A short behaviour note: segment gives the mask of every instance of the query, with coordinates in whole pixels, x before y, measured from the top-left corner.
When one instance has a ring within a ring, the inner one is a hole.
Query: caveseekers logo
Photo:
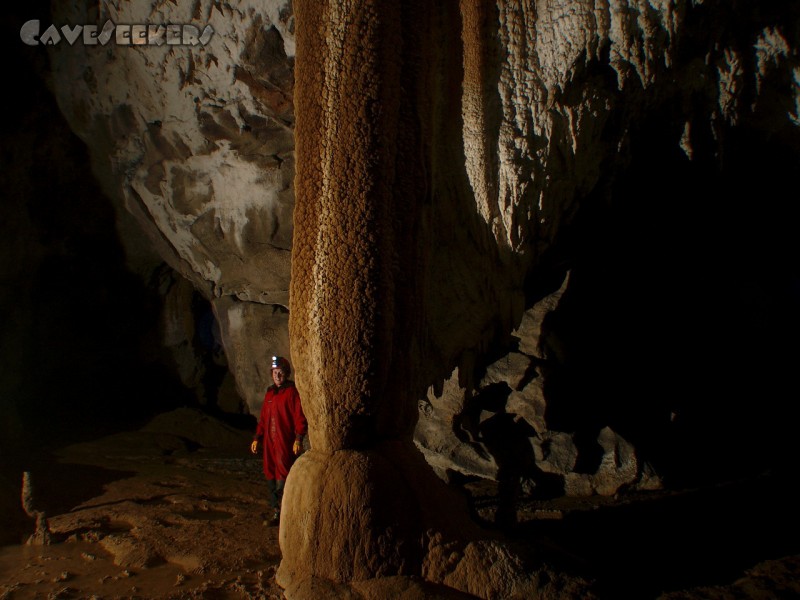
[[[116,45],[153,46],[172,45],[195,46],[200,45],[205,46],[213,36],[214,30],[211,25],[206,25],[201,31],[199,27],[189,24],[115,24],[108,19],[101,29],[96,25],[64,25],[59,28],[52,24],[42,32],[40,20],[30,20],[23,24],[20,30],[20,38],[26,45],[57,45],[64,39],[70,46],[80,39],[84,45],[106,45],[113,37]]]

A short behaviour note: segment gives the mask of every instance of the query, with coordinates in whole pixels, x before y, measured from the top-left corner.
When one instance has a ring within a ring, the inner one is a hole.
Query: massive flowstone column
[[[379,439],[408,437],[413,427],[413,410],[402,410],[408,403],[408,390],[393,384],[409,376],[409,351],[415,342],[413,265],[415,244],[412,227],[425,184],[420,175],[423,156],[410,150],[419,138],[421,113],[414,95],[419,71],[417,33],[404,29],[404,13],[413,11],[416,23],[425,8],[422,2],[399,3],[374,1],[296,4],[297,31],[300,36],[296,89],[298,182],[293,259],[290,332],[297,345],[292,353],[298,368],[298,384],[308,399],[308,413],[315,426],[311,434],[313,447],[325,452],[372,445]]]
[[[418,21],[427,3],[374,0],[331,2],[308,1],[294,4],[298,47],[295,84],[298,164],[290,312],[290,329],[298,385],[311,426],[312,451],[298,461],[287,489],[282,544],[285,552],[280,577],[289,588],[311,575],[338,581],[421,572],[420,539],[413,549],[406,538],[412,528],[420,535],[413,494],[401,471],[422,467],[394,464],[416,459],[411,442],[416,409],[408,383],[411,353],[416,340],[414,275],[415,243],[411,234],[425,182],[419,175],[424,157],[409,151],[419,137],[421,113],[414,95],[421,69],[418,34],[406,28],[409,13]]]
[[[295,86],[297,169],[290,309],[290,331],[297,382],[309,420],[312,449],[297,462],[287,482],[281,531],[282,563],[277,577],[290,598],[316,597],[346,583],[374,595],[390,586],[437,587],[435,594],[453,594],[453,588],[485,597],[539,592],[544,583],[501,545],[483,540],[468,519],[463,504],[436,478],[412,443],[421,366],[423,315],[419,277],[427,229],[419,222],[429,193],[431,160],[422,141],[429,135],[432,9],[425,0],[306,1],[295,3],[297,54]]]

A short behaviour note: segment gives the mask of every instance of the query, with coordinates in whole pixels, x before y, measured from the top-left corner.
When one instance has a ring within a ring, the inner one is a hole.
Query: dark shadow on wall
[[[0,121],[2,168],[0,172],[0,299],[0,452],[0,474],[11,487],[18,485],[22,471],[49,456],[54,448],[69,443],[139,426],[155,413],[195,400],[161,358],[158,322],[162,298],[126,267],[124,254],[117,236],[115,214],[109,200],[100,191],[91,172],[85,146],[70,132],[45,84],[48,66],[46,48],[24,46],[18,36],[22,22],[37,17],[47,23],[46,5],[8,10],[1,18],[3,53],[12,69],[8,76],[15,86],[6,95],[6,117]]]
[[[6,77],[15,84],[6,93],[6,117],[0,120],[0,409],[0,543],[17,542],[32,531],[19,503],[22,471],[32,471],[41,507],[54,515],[97,493],[104,484],[127,474],[120,471],[57,463],[55,450],[66,445],[140,427],[156,414],[180,406],[202,405],[234,426],[252,428],[252,416],[223,414],[218,406],[220,389],[228,369],[208,302],[194,291],[183,307],[193,338],[187,341],[202,377],[193,390],[180,380],[176,355],[164,346],[161,324],[166,294],[159,273],[174,282],[176,273],[154,260],[152,278],[130,271],[117,232],[118,223],[112,204],[95,183],[85,145],[69,130],[46,84],[48,69],[47,48],[25,46],[18,37],[21,24],[34,17],[50,23],[47,1],[24,6],[10,7],[0,18],[3,54],[9,67]],[[227,382],[228,405],[238,397]]]
[[[789,466],[797,453],[792,440],[800,410],[791,398],[800,351],[795,341],[800,333],[800,241],[795,230],[800,214],[800,206],[786,195],[800,166],[793,132],[769,126],[769,97],[749,123],[725,131],[724,144],[716,145],[707,123],[693,123],[693,161],[679,147],[681,120],[668,109],[640,122],[632,137],[630,165],[585,203],[572,234],[574,261],[570,285],[557,312],[546,320],[547,333],[564,357],[547,382],[548,422],[555,429],[588,433],[608,425],[634,444],[671,484],[685,485]]]
[[[592,472],[600,456],[595,437],[607,425],[631,441],[670,483],[683,485],[791,466],[797,454],[791,440],[800,409],[790,397],[800,350],[795,342],[800,332],[800,239],[795,233],[800,207],[792,195],[800,161],[798,127],[792,123],[795,83],[788,68],[765,68],[758,92],[754,76],[742,82],[739,122],[733,127],[722,118],[712,125],[710,115],[719,111],[717,92],[701,79],[696,57],[717,56],[714,45],[738,50],[746,74],[758,70],[753,45],[766,28],[776,28],[792,49],[798,45],[798,9],[787,5],[707,2],[688,11],[670,73],[659,71],[656,86],[644,90],[633,77],[621,93],[606,59],[587,63],[576,84],[562,91],[568,105],[585,93],[586,81],[595,81],[598,90],[611,86],[612,113],[603,128],[606,145],[613,149],[600,167],[601,179],[589,196],[579,199],[578,214],[542,256],[541,266],[526,278],[526,307],[559,287],[549,279],[571,269],[570,283],[558,310],[545,319],[543,345],[549,361],[544,393],[548,401],[546,420],[550,429],[573,432],[580,451],[578,472]],[[689,158],[680,143],[686,125],[690,131]]]
[[[534,487],[532,496],[538,499],[551,498],[563,495],[563,482],[561,478],[544,472],[537,466],[530,438],[538,436],[533,427],[517,415],[506,412],[506,405],[512,390],[506,382],[497,382],[483,387],[477,394],[468,397],[464,410],[454,420],[454,431],[462,442],[470,444],[480,454],[488,459],[487,452],[497,466],[497,509],[492,525],[510,531],[517,523],[517,509],[523,493],[523,483]]]

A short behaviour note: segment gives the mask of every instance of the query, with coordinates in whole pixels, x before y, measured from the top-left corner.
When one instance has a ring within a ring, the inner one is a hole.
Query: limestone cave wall
[[[97,182],[87,147],[67,125],[52,91],[52,69],[45,47],[25,47],[20,40],[20,25],[31,18],[51,21],[47,2],[9,8],[0,20],[3,55],[7,57],[9,79],[16,84],[6,103],[10,118],[3,120],[0,221],[0,304],[3,316],[0,331],[0,455],[0,503],[3,512],[2,543],[19,540],[20,472],[38,468],[55,448],[69,442],[138,426],[156,413],[183,405],[203,405],[211,411],[243,412],[242,402],[230,373],[210,304],[187,279],[171,269],[144,238],[140,227],[127,212],[116,209]]]
[[[420,493],[422,477],[408,475],[408,406],[432,380],[433,392],[422,404],[428,455],[449,452],[454,471],[473,458],[474,474],[533,480],[529,488],[549,482],[557,493],[615,493],[623,487],[660,485],[644,455],[674,476],[730,474],[775,464],[777,448],[789,449],[783,419],[795,413],[778,392],[789,377],[782,360],[752,364],[771,384],[763,388],[730,383],[729,346],[718,347],[712,332],[729,334],[730,320],[754,300],[729,274],[738,271],[731,233],[748,223],[740,211],[758,188],[744,169],[769,161],[776,177],[784,178],[796,160],[796,95],[793,16],[733,5],[543,3],[422,7],[410,2],[401,15],[378,1],[349,7],[333,1],[322,9],[295,6],[299,33],[296,71],[298,179],[290,322],[301,389],[306,391],[312,423],[320,423],[313,449],[286,491],[293,500],[280,579],[289,587],[314,575],[339,581],[408,571],[480,596],[540,585],[514,569],[513,559],[501,561],[502,580],[479,581],[471,541],[444,565],[439,551],[450,543],[453,515],[436,514],[438,503]],[[333,497],[329,492],[358,469],[358,483],[372,481],[379,495],[390,480],[404,479],[407,502],[425,515],[418,523],[392,522],[373,502]],[[521,323],[526,306],[550,299],[526,349],[495,361],[488,357],[515,342],[507,336]],[[792,244],[782,237],[778,322],[794,329]],[[744,411],[753,394],[763,394],[775,429],[746,437],[753,422]],[[403,539],[423,539],[423,554],[391,554],[379,566],[368,563],[392,545],[400,530]],[[325,526],[335,515],[371,516],[356,535]],[[696,332],[706,347],[670,356],[684,345],[664,323]],[[674,391],[686,364],[702,380],[699,393]],[[748,320],[746,339],[776,341],[782,336]],[[343,552],[333,564],[307,541],[327,539]],[[698,295],[693,308],[672,307],[676,286]],[[634,296],[625,311],[609,298],[619,288]],[[695,265],[719,258],[709,285]],[[765,238],[751,252],[771,254],[776,248]],[[551,295],[569,273],[565,292],[557,302]],[[674,214],[681,196],[691,203],[685,214]],[[408,172],[423,174],[425,187],[407,180]],[[783,88],[778,112],[770,87]],[[730,26],[747,28],[734,38],[724,36]],[[455,363],[459,377],[441,383]],[[622,285],[625,276],[642,278],[641,284]],[[519,364],[498,376],[500,362]],[[459,23],[458,37],[441,25]],[[796,213],[791,204],[781,218],[791,220]],[[735,57],[753,57],[750,70]],[[402,153],[410,138],[418,152]],[[420,535],[429,526],[443,537]],[[764,449],[772,433],[781,442]],[[346,552],[352,542],[367,551]],[[778,119],[766,129],[766,113]]]
[[[84,237],[117,235],[113,267],[151,282],[163,340],[171,349],[178,380],[198,390],[209,371],[220,379],[206,393],[224,392],[226,410],[257,409],[269,376],[265,356],[291,353],[309,416],[313,448],[287,493],[301,499],[295,516],[309,528],[286,528],[296,552],[288,554],[282,577],[297,593],[307,572],[339,581],[409,573],[483,596],[498,592],[499,579],[479,581],[475,546],[457,546],[461,561],[448,567],[443,557],[463,524],[440,508],[455,499],[429,479],[418,450],[446,481],[474,477],[500,480],[526,495],[613,494],[621,490],[726,477],[782,466],[792,461],[790,424],[799,416],[788,396],[798,330],[797,206],[792,191],[800,157],[800,14],[792,4],[677,0],[481,2],[221,2],[201,0],[192,4],[150,2],[52,3],[52,23],[193,22],[212,25],[215,33],[206,47],[134,47],[67,45],[37,48],[60,111],[89,152],[69,146],[63,164],[88,163],[99,185],[80,196],[109,197],[114,210],[93,204],[84,211],[99,216]],[[40,212],[30,177],[15,187],[31,218],[7,222],[9,249],[22,237],[54,234],[52,200]],[[312,525],[300,517],[339,490],[346,479],[375,487],[374,496],[319,512]],[[23,312],[7,337],[9,349],[34,328],[36,305],[8,302],[7,313]],[[313,531],[327,539],[342,538],[341,554],[326,562],[297,540]],[[7,132],[17,149],[8,162],[24,172],[26,131]],[[419,512],[398,524],[387,507],[399,498]],[[346,531],[330,532],[335,511],[361,514]],[[83,303],[60,300],[39,311],[50,319]],[[3,272],[16,282],[24,264],[7,252]],[[506,557],[508,583],[520,574],[499,545],[490,548]],[[134,278],[119,285],[135,294],[146,294]],[[33,244],[24,259],[44,269]],[[50,296],[26,282],[37,303]],[[199,363],[195,346],[204,343],[209,351]],[[76,187],[63,172],[55,180]],[[426,500],[420,489],[438,489]]]
[[[269,374],[261,359],[273,353],[288,354],[287,317],[294,177],[292,89],[293,40],[291,11],[282,3],[203,3],[187,4],[138,2],[69,3],[53,2],[52,21],[60,23],[202,23],[216,30],[208,46],[150,46],[106,53],[98,46],[61,44],[50,48],[53,83],[60,108],[74,132],[90,146],[93,172],[119,211],[133,216],[150,247],[213,304],[228,363],[240,395],[252,409],[259,406]],[[129,240],[129,246],[142,245],[136,240]]]

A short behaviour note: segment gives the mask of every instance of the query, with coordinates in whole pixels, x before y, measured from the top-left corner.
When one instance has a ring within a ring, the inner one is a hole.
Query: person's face
[[[278,386],[282,385],[286,378],[285,374],[283,370],[279,368],[274,368],[276,369],[272,369],[272,376],[274,383]]]

